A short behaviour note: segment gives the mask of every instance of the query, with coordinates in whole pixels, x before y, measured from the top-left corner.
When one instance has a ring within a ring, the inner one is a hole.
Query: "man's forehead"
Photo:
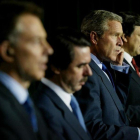
[[[37,17],[33,15],[29,14],[24,14],[26,15],[21,15],[18,20],[16,26],[16,30],[20,33],[31,33],[29,32],[33,33],[38,36],[47,36],[47,34],[40,19]]]
[[[140,32],[140,26],[134,26],[134,31],[139,32]]]
[[[112,20],[114,21],[108,21],[108,25],[107,23],[108,28],[104,31],[107,32],[115,32],[119,34],[123,34],[122,24],[120,22],[116,21]]]
[[[85,58],[91,55],[90,54],[90,48],[87,46],[83,47],[74,47],[74,57],[75,55],[74,60],[76,60],[81,59],[82,61],[88,58]],[[82,56],[87,56],[85,57]]]

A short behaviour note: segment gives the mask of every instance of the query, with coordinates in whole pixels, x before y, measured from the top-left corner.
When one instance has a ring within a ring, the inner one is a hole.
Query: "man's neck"
[[[28,80],[24,80],[24,79],[19,77],[18,74],[12,71],[10,71],[6,70],[6,71],[1,68],[0,69],[0,70],[4,72],[8,75],[10,76],[18,82],[23,88],[28,89],[30,85],[31,82]]]

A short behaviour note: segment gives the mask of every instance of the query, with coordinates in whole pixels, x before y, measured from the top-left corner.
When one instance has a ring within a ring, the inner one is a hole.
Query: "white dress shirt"
[[[70,105],[71,99],[71,95],[73,94],[69,93],[68,93],[65,91],[59,86],[54,83],[48,79],[47,78],[43,78],[42,77],[41,82],[46,85],[54,91],[60,98],[70,110],[71,112],[72,110],[72,109]]]
[[[132,63],[132,59],[133,57],[131,55],[126,52],[124,52],[124,57],[125,59],[134,70],[135,70],[135,69],[132,64],[131,61]]]

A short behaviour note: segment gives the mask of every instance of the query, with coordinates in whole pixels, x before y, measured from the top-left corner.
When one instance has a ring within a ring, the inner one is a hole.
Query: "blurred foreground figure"
[[[73,94],[76,91],[80,90],[85,83],[88,77],[92,75],[91,68],[90,70],[89,63],[91,59],[90,56],[90,47],[89,49],[90,44],[82,33],[66,28],[59,30],[58,34],[50,40],[50,44],[51,44],[54,50],[54,54],[50,56],[48,66],[46,73],[46,77],[42,79],[37,92],[38,92],[37,102],[40,109],[46,121],[46,124],[49,124],[50,127],[61,136],[63,140],[90,140],[90,137],[85,125],[83,117],[78,104]]]
[[[48,56],[54,52],[46,40],[47,35],[45,30],[41,22],[42,10],[38,7],[31,3],[15,2],[6,2],[0,4],[0,137],[6,140],[49,140],[53,139],[55,140],[59,138],[53,138],[50,131],[45,126],[41,116],[37,110],[36,110],[34,105],[30,97],[27,89],[33,80],[40,80],[44,76],[46,68],[46,64],[48,61]]]

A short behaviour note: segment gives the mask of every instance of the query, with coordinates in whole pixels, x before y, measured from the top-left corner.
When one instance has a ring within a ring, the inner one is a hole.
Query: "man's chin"
[[[108,60],[108,61],[113,63],[117,61],[115,60],[118,58],[115,57],[113,57]]]
[[[81,90],[82,86],[81,84],[79,87],[78,85],[77,89],[76,87],[74,92],[78,92],[77,91]]]
[[[38,81],[42,79],[45,75],[45,73],[40,73],[40,74],[32,76],[32,79],[36,81]]]

